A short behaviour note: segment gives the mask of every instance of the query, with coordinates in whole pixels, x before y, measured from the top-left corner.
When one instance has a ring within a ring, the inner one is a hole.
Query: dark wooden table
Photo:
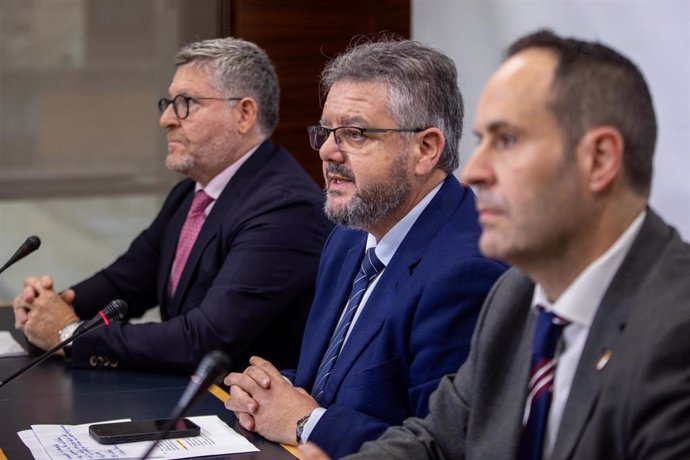
[[[167,417],[189,382],[189,377],[184,375],[108,370],[73,369],[60,357],[52,357],[0,389],[0,460],[3,453],[8,460],[32,459],[30,451],[18,437],[17,432],[28,429],[33,424],[66,424],[73,425],[120,418],[142,419]],[[188,415],[216,415],[253,443],[261,452],[203,458],[220,458],[265,460],[295,459],[292,455],[280,445],[266,440],[241,428],[237,422],[233,413],[225,409],[219,397],[222,392],[216,391],[218,397],[210,392],[195,405]],[[17,357],[13,358],[0,358],[0,381],[35,358],[36,357]],[[0,330],[10,330],[22,345],[27,345],[24,337],[12,328],[13,321],[11,308],[1,307],[0,312]]]

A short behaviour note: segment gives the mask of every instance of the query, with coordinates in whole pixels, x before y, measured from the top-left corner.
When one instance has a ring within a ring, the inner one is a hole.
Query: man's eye
[[[364,139],[364,135],[363,134],[360,130],[351,128],[347,128],[342,130],[343,132],[343,136],[352,141],[360,141]]]
[[[495,141],[496,145],[500,148],[509,148],[515,145],[517,141],[516,136],[506,133],[501,133],[496,136]]]

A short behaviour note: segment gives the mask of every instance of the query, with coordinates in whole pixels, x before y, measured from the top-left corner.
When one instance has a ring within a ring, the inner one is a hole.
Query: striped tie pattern
[[[551,398],[556,363],[555,352],[564,327],[569,323],[567,321],[539,307],[539,315],[533,341],[532,368],[528,388],[528,393],[523,420],[523,431],[517,460],[541,460],[546,426]]]
[[[326,352],[319,367],[315,381],[312,390],[312,394],[318,402],[324,390],[329,377],[334,367],[346,336],[362,298],[369,284],[385,267],[384,263],[379,260],[374,251],[374,247],[367,250],[359,271],[355,278],[349,298],[345,308],[345,312],[332,337]]]
[[[195,195],[180,234],[170,277],[170,298],[173,297],[180,279],[183,270],[192,248],[201,229],[205,220],[204,210],[214,200],[202,190],[198,190]]]

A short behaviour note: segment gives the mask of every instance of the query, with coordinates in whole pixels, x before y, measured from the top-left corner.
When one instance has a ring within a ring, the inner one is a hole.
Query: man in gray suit
[[[485,255],[510,262],[514,267],[497,282],[483,307],[468,360],[454,376],[445,377],[430,399],[430,415],[424,419],[410,418],[402,426],[389,429],[378,441],[368,443],[352,458],[441,459],[690,459],[690,248],[648,205],[657,124],[649,90],[639,70],[627,58],[600,44],[561,38],[545,30],[519,39],[483,91],[474,124],[479,144],[461,178],[476,187],[482,234],[479,246]],[[543,325],[563,333],[550,339],[556,351],[534,350]],[[306,459],[322,458],[312,446],[303,446]]]

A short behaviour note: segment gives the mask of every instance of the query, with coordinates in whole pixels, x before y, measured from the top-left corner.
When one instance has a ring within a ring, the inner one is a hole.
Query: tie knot
[[[378,258],[375,252],[375,248],[373,247],[367,250],[365,254],[364,258],[362,262],[361,269],[367,276],[369,280],[375,276],[385,268],[385,264]]]
[[[214,200],[209,196],[202,190],[197,191],[194,197],[189,211],[189,215],[197,215],[202,214],[208,205]]]
[[[570,322],[562,318],[552,312],[546,310],[539,305],[539,315],[535,332],[534,341],[535,352],[543,356],[553,356],[555,352],[556,346],[564,328]]]

